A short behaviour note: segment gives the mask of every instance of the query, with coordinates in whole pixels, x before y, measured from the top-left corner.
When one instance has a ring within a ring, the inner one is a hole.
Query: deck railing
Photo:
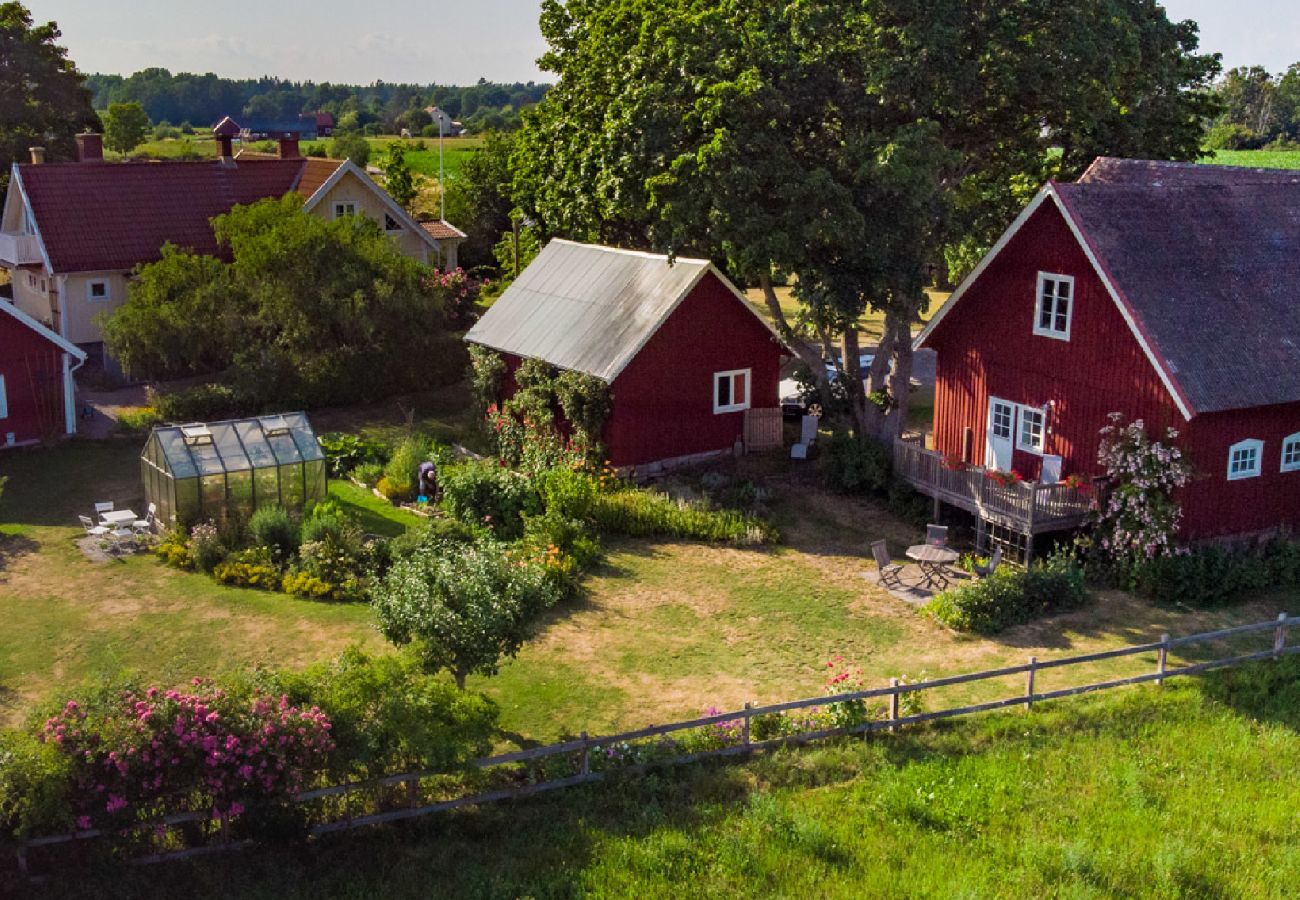
[[[1085,524],[1092,510],[1093,496],[1091,491],[1072,487],[1064,483],[1044,484],[1029,482],[1003,483],[987,468],[965,464],[952,466],[941,453],[923,448],[917,439],[899,438],[894,443],[895,472],[923,493],[978,515],[985,520],[1028,534],[1070,529]]]
[[[42,259],[38,242],[36,237],[32,235],[20,235],[5,233],[0,233],[0,261],[13,266],[40,263]]]

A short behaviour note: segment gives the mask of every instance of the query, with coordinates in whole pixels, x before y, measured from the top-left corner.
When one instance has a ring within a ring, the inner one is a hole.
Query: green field
[[[528,802],[465,810],[391,829],[364,831],[289,850],[260,849],[222,858],[129,869],[82,866],[44,886],[43,897],[204,896],[239,898],[378,897],[718,897],[1285,897],[1300,883],[1300,735],[1300,658],[1290,659],[1158,688],[1150,686],[901,733],[758,757],[746,763],[701,764],[620,783],[575,789]]]
[[[1201,158],[1201,162],[1205,163],[1244,167],[1250,167],[1284,169],[1300,169],[1300,151],[1243,150],[1239,151],[1220,150]]]

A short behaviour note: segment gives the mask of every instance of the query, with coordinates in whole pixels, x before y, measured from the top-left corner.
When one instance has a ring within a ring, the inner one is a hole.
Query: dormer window
[[[1074,280],[1071,276],[1039,272],[1037,282],[1037,298],[1033,334],[1069,341],[1074,294]]]

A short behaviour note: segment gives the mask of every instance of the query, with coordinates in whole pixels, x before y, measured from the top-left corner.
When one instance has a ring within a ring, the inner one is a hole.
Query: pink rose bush
[[[71,801],[77,828],[119,827],[178,811],[209,810],[218,818],[239,817],[250,805],[285,799],[302,790],[309,777],[323,770],[334,747],[329,719],[316,707],[305,709],[292,706],[287,699],[257,692],[234,694],[196,678],[188,691],[152,689],[140,693],[130,689],[88,708],[72,700],[44,723],[39,739],[58,748],[71,764]]]

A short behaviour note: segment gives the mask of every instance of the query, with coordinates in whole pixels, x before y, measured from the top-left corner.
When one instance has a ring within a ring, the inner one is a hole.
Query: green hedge
[[[1134,586],[1140,594],[1158,602],[1210,607],[1227,605],[1249,592],[1279,587],[1300,587],[1300,543],[1275,540],[1252,548],[1237,548],[1214,546],[1201,547],[1184,554],[1161,557],[1144,563],[1137,569]]]
[[[925,612],[955,630],[983,634],[993,634],[1037,618],[1080,607],[1088,599],[1083,572],[1074,562],[1066,558],[1054,558],[1045,563],[1040,563],[1027,570],[1003,565],[993,575],[983,579],[963,583],[935,596],[925,608]]]

